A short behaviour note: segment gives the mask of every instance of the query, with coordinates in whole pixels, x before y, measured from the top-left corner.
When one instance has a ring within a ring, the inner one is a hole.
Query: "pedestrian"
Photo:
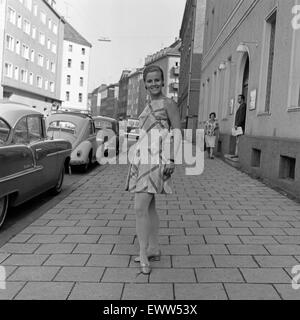
[[[216,141],[217,135],[219,129],[219,125],[216,119],[216,114],[217,113],[213,112],[209,115],[209,119],[205,124],[205,138],[206,148],[208,152],[209,156],[210,159],[214,159],[214,149],[216,145]]]
[[[180,129],[181,125],[179,111],[175,102],[163,95],[162,90],[164,86],[164,74],[162,69],[158,66],[153,65],[145,68],[143,75],[145,86],[148,93],[148,98],[144,110],[139,118],[139,128],[142,135],[135,146],[135,160],[131,163],[126,183],[126,190],[135,194],[136,231],[139,243],[139,255],[135,260],[140,266],[140,274],[151,274],[150,260],[160,261],[161,253],[159,246],[159,218],[156,209],[155,195],[160,194],[171,194],[172,190],[171,177],[175,169],[175,157],[181,142],[181,134],[180,130],[174,130],[174,136],[177,135],[173,141],[169,158],[164,162],[160,161],[163,156],[162,148],[163,140],[159,146],[158,150],[160,159],[159,164],[149,163],[145,164],[141,162],[141,157],[140,150],[147,144],[146,149],[150,158],[155,151],[148,147],[148,139],[153,130],[160,132],[175,129]],[[180,137],[177,136],[180,131]]]
[[[242,94],[238,96],[238,99],[239,107],[236,113],[235,120],[235,130],[239,130],[237,129],[240,128],[242,129],[241,134],[237,135],[236,138],[236,142],[235,155],[231,158],[238,158],[239,156],[239,143],[241,135],[243,135],[245,132],[246,115],[247,107],[245,100],[245,96]]]

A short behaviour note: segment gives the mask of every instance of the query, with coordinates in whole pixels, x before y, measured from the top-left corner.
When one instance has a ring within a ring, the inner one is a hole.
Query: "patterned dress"
[[[162,133],[163,132],[170,132],[170,123],[165,104],[170,103],[168,98],[164,98],[156,102],[154,110],[153,105],[150,101],[147,101],[146,107],[142,114],[139,116],[140,130],[143,133],[135,146],[134,155],[134,160],[131,164],[129,170],[126,182],[126,191],[133,193],[167,194],[172,194],[172,187],[171,176],[166,176],[163,174],[166,167],[165,161],[162,161],[163,156],[162,151],[162,144],[164,143],[164,139],[162,138],[159,145],[150,147],[149,146],[151,130],[155,129]],[[155,153],[159,152],[159,164],[155,164],[151,163],[145,164],[141,160],[141,145],[147,143],[147,147],[148,157],[151,158]]]

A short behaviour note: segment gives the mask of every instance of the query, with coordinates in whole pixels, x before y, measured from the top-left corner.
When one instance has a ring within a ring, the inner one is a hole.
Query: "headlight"
[[[77,157],[81,157],[82,153],[83,152],[79,151],[77,153]]]

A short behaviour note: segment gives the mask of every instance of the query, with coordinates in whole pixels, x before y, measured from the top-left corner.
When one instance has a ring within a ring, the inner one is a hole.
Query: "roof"
[[[81,127],[85,122],[91,118],[87,117],[83,117],[79,115],[64,113],[56,113],[58,114],[53,114],[48,117],[47,118],[47,123],[49,124],[54,121],[68,121],[73,123],[77,126]]]
[[[66,22],[64,30],[64,40],[65,40],[79,44],[84,46],[91,47],[92,47],[92,45],[67,22]]]
[[[0,101],[0,117],[1,117],[12,127],[14,127],[17,122],[22,118],[25,116],[32,115],[42,115],[43,117],[43,114],[33,109],[28,106],[16,103],[10,102],[4,102]]]

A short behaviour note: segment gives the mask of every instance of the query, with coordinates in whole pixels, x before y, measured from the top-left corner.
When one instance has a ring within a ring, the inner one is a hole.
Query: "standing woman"
[[[212,159],[214,159],[214,155],[213,154],[216,143],[216,139],[218,128],[219,130],[219,125],[217,121],[216,120],[216,113],[214,112],[212,112],[209,117],[209,120],[206,122],[205,127],[205,140],[207,149],[209,154],[209,158]]]
[[[135,159],[130,166],[126,184],[126,190],[135,194],[136,230],[140,247],[139,256],[134,261],[140,264],[140,273],[145,274],[151,274],[150,260],[160,261],[161,252],[159,246],[159,218],[156,209],[155,194],[172,194],[171,176],[174,172],[175,166],[174,160],[181,143],[181,132],[178,130],[174,130],[174,138],[175,144],[171,144],[171,151],[169,157],[165,163],[160,160],[158,164],[147,163],[141,162],[141,148],[148,150],[148,159],[154,154],[153,146],[149,147],[148,141],[154,129],[161,133],[173,129],[181,129],[179,110],[175,102],[163,95],[162,90],[164,86],[164,74],[162,69],[158,66],[147,66],[144,71],[143,77],[146,89],[149,97],[144,110],[139,118],[141,136],[136,146],[135,155]],[[162,145],[164,141],[161,141],[158,148],[159,158],[163,159]]]

